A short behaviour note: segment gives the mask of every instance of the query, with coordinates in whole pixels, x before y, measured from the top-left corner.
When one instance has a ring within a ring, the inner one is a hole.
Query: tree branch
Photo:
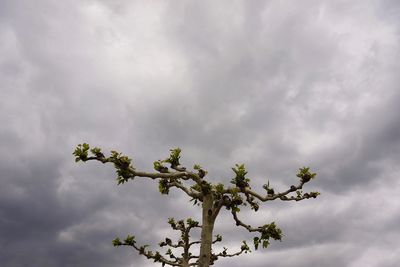
[[[195,191],[185,186],[177,180],[179,179],[186,180],[200,181],[200,177],[196,174],[191,172],[184,171],[168,172],[148,172],[138,171],[130,165],[123,168],[118,165],[118,158],[112,157],[106,158],[103,156],[99,157],[94,155],[93,157],[88,157],[80,160],[84,162],[92,160],[96,160],[105,163],[113,163],[117,169],[117,174],[119,170],[121,172],[125,175],[118,178],[119,183],[123,183],[128,181],[130,179],[134,179],[135,177],[139,177],[148,178],[154,180],[158,179],[169,180],[168,183],[169,187],[175,187],[180,189],[192,198],[201,199],[201,193]]]
[[[147,246],[140,246],[140,247],[136,245],[136,241],[134,240],[134,236],[129,236],[123,241],[125,242],[121,242],[117,237],[113,242],[114,246],[127,246],[131,247],[137,251],[138,251],[140,255],[144,255],[146,258],[155,260],[153,261],[155,262],[159,262],[163,264],[164,267],[164,265],[177,266],[181,266],[182,258],[180,258],[176,257],[171,254],[170,253],[170,257],[175,259],[174,261],[168,260],[157,251],[154,253],[151,251],[146,249]]]
[[[228,254],[226,251],[226,249],[223,249],[225,250],[217,254],[213,254],[214,256],[219,257],[231,257],[238,256],[244,252],[246,250],[241,250],[235,253]]]
[[[311,198],[315,198],[320,194],[317,192],[312,192],[301,195],[299,190],[302,189],[302,188],[305,183],[304,181],[301,181],[299,185],[295,186],[293,185],[287,190],[283,192],[275,194],[273,194],[262,196],[249,188],[248,187],[244,188],[244,193],[252,196],[258,199],[263,202],[274,200],[279,198],[280,200],[287,201],[298,201]],[[297,196],[293,196],[289,197],[287,195],[291,193],[296,191],[299,192]]]
[[[304,182],[302,181],[296,186],[292,186],[287,190],[283,192],[275,194],[262,196],[249,188],[249,187],[244,188],[244,193],[251,195],[256,198],[263,202],[274,200],[280,198],[278,199],[285,200],[290,200],[285,196],[292,192],[296,191],[302,188],[304,184]]]
[[[261,233],[259,237],[257,236],[253,238],[255,249],[257,250],[260,243],[261,243],[264,248],[268,247],[269,243],[269,239],[272,238],[275,240],[281,240],[282,238],[282,233],[281,229],[277,228],[275,223],[273,221],[272,223],[263,225],[256,228],[253,227],[244,223],[238,218],[237,213],[235,210],[231,210],[231,212],[235,221],[237,226],[241,226],[248,230],[250,232],[256,232]]]
[[[252,226],[244,223],[238,218],[237,213],[236,211],[232,210],[231,209],[231,214],[232,214],[237,226],[241,226],[245,228],[250,232],[256,232],[260,231],[260,228],[256,228],[250,227]]]

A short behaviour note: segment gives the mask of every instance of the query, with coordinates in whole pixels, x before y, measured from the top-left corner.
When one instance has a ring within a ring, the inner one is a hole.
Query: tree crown
[[[163,265],[178,266],[207,266],[214,263],[218,258],[237,256],[251,251],[246,241],[242,241],[241,249],[234,253],[228,253],[225,247],[220,253],[214,253],[211,248],[213,244],[222,241],[222,235],[217,235],[212,239],[213,226],[221,208],[224,208],[230,212],[236,225],[256,234],[253,239],[254,249],[258,249],[260,245],[264,248],[268,247],[271,239],[276,240],[282,240],[282,230],[273,222],[256,227],[243,222],[238,216],[241,207],[249,205],[256,213],[259,209],[260,203],[279,199],[283,201],[299,201],[311,198],[315,198],[321,193],[317,192],[303,193],[302,189],[304,185],[316,177],[316,173],[312,173],[309,167],[301,167],[296,175],[299,179],[299,183],[282,192],[276,192],[269,182],[263,185],[265,193],[261,194],[251,189],[250,180],[247,176],[247,171],[244,164],[237,164],[232,168],[234,175],[231,181],[232,186],[226,186],[221,183],[212,184],[205,179],[207,171],[199,165],[195,164],[192,171],[181,165],[180,161],[181,155],[181,148],[170,149],[170,156],[163,160],[157,160],[153,162],[154,172],[145,172],[136,170],[131,158],[116,151],[111,151],[110,156],[106,157],[98,147],[91,148],[86,142],[78,145],[73,153],[76,162],[94,160],[103,163],[112,163],[116,171],[118,185],[123,184],[138,177],[148,178],[154,180],[158,180],[158,188],[161,194],[169,194],[170,188],[178,188],[190,197],[193,204],[202,205],[203,213],[202,224],[190,218],[177,221],[173,218],[169,218],[168,223],[172,229],[181,232],[180,239],[175,243],[168,237],[159,243],[159,247],[169,247],[164,256],[158,251],[154,252],[147,249],[148,245],[138,246],[134,235],[129,235],[124,239],[117,238],[112,241],[114,246],[129,246],[136,250],[142,255]],[[190,241],[190,230],[200,228],[202,232],[202,240]],[[194,244],[201,244],[200,255],[194,255],[189,251]],[[173,249],[181,248],[184,252],[179,256],[174,254]]]

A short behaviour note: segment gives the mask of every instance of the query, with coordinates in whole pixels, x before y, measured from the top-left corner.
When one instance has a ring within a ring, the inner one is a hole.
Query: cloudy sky
[[[131,156],[137,168],[150,171],[154,160],[165,158],[172,147],[182,147],[183,163],[190,167],[196,162],[208,169],[210,180],[228,183],[233,176],[230,168],[236,163],[246,163],[255,190],[268,181],[280,190],[297,182],[295,174],[300,166],[310,166],[319,176],[305,188],[323,193],[319,198],[296,203],[268,202],[256,214],[245,211],[241,214],[254,224],[276,222],[285,234],[283,242],[273,242],[269,248],[233,259],[219,260],[215,266],[338,267],[395,267],[400,260],[400,56],[400,2],[395,0],[215,1],[129,1],[117,0],[57,1],[0,0],[0,265],[5,267],[88,266],[145,267],[158,266],[126,248],[113,248],[111,242],[114,237],[135,234],[139,243],[155,245],[170,233],[167,218],[200,217],[199,209],[191,205],[181,192],[173,190],[168,197],[159,195],[156,182],[140,180],[120,186],[116,185],[113,168],[95,162],[76,164],[71,153],[78,143],[87,142],[107,150],[115,149]],[[224,246],[235,248],[250,235],[236,226],[224,210],[216,224],[216,233],[224,234]]]

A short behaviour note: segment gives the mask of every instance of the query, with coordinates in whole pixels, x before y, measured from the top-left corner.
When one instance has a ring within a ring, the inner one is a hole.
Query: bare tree
[[[110,156],[106,157],[98,147],[91,148],[85,143],[77,146],[73,154],[76,158],[76,162],[95,160],[104,163],[113,163],[116,170],[118,184],[122,184],[138,177],[158,180],[160,194],[168,194],[171,188],[177,188],[183,191],[196,204],[202,208],[202,223],[191,219],[175,221],[172,217],[168,222],[172,229],[180,232],[180,238],[176,243],[167,237],[158,246],[168,248],[164,253],[150,251],[146,246],[138,245],[134,236],[128,235],[123,241],[118,238],[113,240],[113,246],[128,246],[138,251],[142,255],[164,265],[187,267],[192,266],[206,267],[213,264],[217,259],[237,256],[251,251],[248,245],[244,240],[239,251],[230,254],[224,246],[222,251],[217,253],[212,250],[212,245],[223,240],[220,235],[213,236],[214,223],[222,207],[230,212],[234,223],[250,232],[255,234],[253,241],[256,250],[260,244],[264,248],[268,247],[271,239],[281,240],[282,232],[274,222],[260,226],[254,227],[246,223],[238,216],[241,206],[248,206],[256,212],[259,208],[259,202],[265,202],[279,199],[285,201],[298,201],[311,198],[315,198],[320,194],[316,192],[302,193],[301,188],[317,175],[306,167],[300,168],[298,173],[299,183],[282,192],[277,192],[270,186],[269,182],[263,186],[265,193],[260,194],[250,188],[250,179],[246,177],[247,172],[243,164],[233,167],[234,177],[231,181],[232,185],[227,187],[220,183],[213,184],[204,179],[208,172],[196,163],[191,171],[180,164],[180,157],[181,149],[177,148],[170,150],[170,155],[167,159],[154,162],[154,172],[139,171],[134,167],[130,158],[116,151],[112,151]],[[190,240],[190,233],[194,228],[198,228],[202,231],[200,240]],[[200,245],[200,250],[198,254],[191,253],[195,244]],[[179,250],[184,252],[178,256],[173,253]]]

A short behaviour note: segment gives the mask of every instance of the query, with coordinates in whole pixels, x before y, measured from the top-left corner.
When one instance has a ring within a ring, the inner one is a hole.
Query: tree
[[[160,194],[169,194],[170,188],[178,188],[191,198],[194,204],[202,207],[202,219],[201,223],[190,218],[177,221],[171,217],[168,221],[170,227],[174,230],[180,231],[180,238],[176,243],[167,237],[159,243],[159,247],[168,247],[163,256],[159,251],[154,252],[148,249],[146,245],[138,245],[134,236],[129,235],[123,240],[117,238],[113,240],[113,246],[128,246],[138,251],[142,255],[164,265],[184,267],[193,266],[206,267],[213,264],[216,260],[226,257],[232,257],[250,252],[250,248],[244,240],[239,251],[229,254],[226,247],[219,253],[213,252],[212,245],[223,240],[219,234],[213,238],[214,223],[222,207],[230,212],[236,225],[245,229],[255,235],[253,242],[256,251],[260,246],[267,248],[271,240],[281,240],[282,232],[274,222],[260,226],[254,227],[246,223],[239,218],[240,207],[248,205],[251,209],[257,212],[259,208],[259,202],[265,202],[279,199],[285,201],[299,201],[311,198],[315,198],[320,194],[316,192],[302,193],[303,186],[315,177],[317,173],[313,173],[306,167],[300,168],[297,176],[300,180],[298,185],[291,185],[288,190],[281,192],[275,192],[274,188],[270,186],[269,182],[263,186],[266,194],[261,194],[251,189],[245,166],[236,164],[233,168],[234,176],[231,182],[232,186],[226,186],[220,183],[212,184],[205,179],[208,172],[196,163],[191,171],[180,165],[180,148],[171,149],[169,157],[164,160],[158,160],[154,162],[154,172],[139,171],[134,167],[130,158],[116,151],[112,151],[110,156],[106,157],[98,147],[91,148],[87,143],[78,145],[73,153],[77,162],[94,160],[103,163],[113,163],[116,170],[118,185],[140,177],[158,180]],[[201,229],[201,240],[190,240],[190,232],[196,228]],[[200,245],[199,255],[192,254],[193,245]],[[183,251],[179,257],[173,253],[178,250]]]

